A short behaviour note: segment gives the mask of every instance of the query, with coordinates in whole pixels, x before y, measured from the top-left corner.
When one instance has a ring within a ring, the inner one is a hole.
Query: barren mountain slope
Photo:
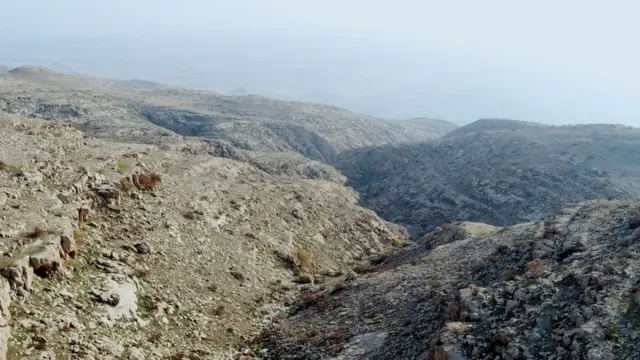
[[[282,176],[269,174],[248,163],[210,155],[223,148],[218,144],[190,139],[186,146],[169,145],[165,151],[156,146],[102,141],[57,123],[0,114],[0,248],[4,256],[0,279],[0,347],[8,347],[8,359],[80,358],[93,359],[231,359],[237,346],[246,341],[265,324],[308,282],[322,282],[351,268],[363,257],[386,252],[405,236],[401,230],[379,219],[373,212],[358,206],[355,192],[333,181],[298,179],[285,169]],[[153,191],[141,187],[152,184],[151,178],[139,177],[134,180],[142,189],[118,181],[135,172],[146,174],[159,173],[162,180]],[[78,209],[89,208],[87,222],[79,222]],[[119,203],[111,198],[120,193]],[[211,150],[199,154],[198,148]]]
[[[523,221],[536,220],[556,211],[567,203],[611,196],[622,198],[640,198],[640,129],[610,125],[550,126],[519,122],[483,120],[456,130],[435,142],[411,145],[387,146],[349,151],[340,155],[336,165],[360,193],[364,203],[386,219],[407,225],[413,234],[421,234],[445,222],[459,220],[482,220],[495,225],[510,225]]]
[[[420,124],[388,121],[327,105],[277,100],[259,96],[225,96],[205,91],[165,88],[159,84],[137,81],[118,81],[84,78],[56,73],[49,70],[32,67],[22,67],[0,77],[0,109],[22,115],[61,119],[72,122],[81,129],[95,136],[140,142],[158,141],[159,136],[174,137],[178,134],[224,140],[240,148],[265,152],[295,151],[314,160],[330,162],[338,152],[359,147],[433,139],[453,129],[455,125],[442,121],[421,121]]]
[[[455,124],[440,119],[420,118],[412,118],[408,119],[402,119],[393,121],[394,124],[402,126],[404,129],[404,134],[413,141],[418,141],[425,140],[423,133],[429,133],[433,135],[432,138],[434,139],[442,137],[458,128]]]
[[[570,206],[544,223],[526,223],[503,229],[493,229],[488,235],[451,237],[454,226],[426,237],[424,242],[399,250],[397,254],[381,260],[375,271],[352,280],[330,286],[319,286],[302,296],[287,318],[264,333],[259,347],[265,359],[338,359],[342,360],[413,359],[447,360],[540,359],[640,359],[640,203],[614,200],[588,202]],[[432,248],[432,242],[441,244]]]

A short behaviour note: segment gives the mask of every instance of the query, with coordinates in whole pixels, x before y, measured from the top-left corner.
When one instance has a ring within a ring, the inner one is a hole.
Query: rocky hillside
[[[286,166],[210,141],[187,139],[182,145],[168,144],[164,149],[150,145],[99,140],[64,124],[0,114],[0,248],[3,258],[0,268],[0,359],[229,359],[266,324],[276,321],[281,309],[297,298],[299,289],[341,276],[364,258],[383,253],[404,243],[405,231],[378,218],[373,212],[359,206],[356,193],[336,180],[310,179],[301,169],[317,168],[304,161]]]
[[[483,228],[482,224],[472,224],[476,232],[462,230],[455,225],[427,235],[421,242],[374,261],[374,265],[359,267],[361,275],[346,281],[312,287],[302,294],[285,319],[272,326],[247,352],[254,348],[266,359],[338,359],[342,360],[413,359],[449,360],[538,359],[640,359],[639,337],[640,333],[640,203],[613,200],[574,204],[543,222],[521,224],[506,228]]]
[[[163,143],[170,138],[179,139],[183,136],[197,136],[226,141],[238,148],[263,152],[296,152],[311,159],[329,163],[342,151],[361,147],[433,139],[455,128],[455,125],[439,120],[390,121],[355,113],[333,106],[272,99],[259,96],[225,96],[209,92],[167,87],[163,85],[138,80],[124,81],[85,78],[57,73],[50,70],[36,67],[24,67],[12,70],[0,77],[0,110],[20,115],[70,121],[78,128],[97,137],[126,141]]]
[[[432,134],[431,138],[434,139],[442,137],[458,128],[456,125],[446,121],[438,119],[422,118],[413,118],[409,119],[395,120],[394,124],[401,125],[404,129],[404,135],[413,141],[418,142],[425,139],[425,134]]]
[[[640,129],[612,125],[548,126],[532,123],[502,120],[482,120],[453,131],[435,142],[359,149],[342,153],[335,164],[350,180],[352,185],[359,191],[364,203],[386,219],[406,225],[414,235],[424,234],[442,223],[458,220],[482,221],[495,225],[505,226],[520,222],[540,219],[560,209],[564,204],[599,198],[640,198]]]
[[[0,75],[0,359],[306,359],[428,359],[435,360],[598,359],[640,359],[640,202],[640,129],[608,125],[554,126],[507,120],[485,119],[463,127],[432,119],[383,120],[325,105],[283,101],[256,96],[232,96],[175,88],[139,80],[86,79],[35,67],[22,67]]]

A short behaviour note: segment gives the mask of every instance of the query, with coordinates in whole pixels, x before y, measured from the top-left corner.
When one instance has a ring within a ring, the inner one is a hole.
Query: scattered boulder
[[[61,253],[64,253],[61,248],[59,242],[49,242],[39,246],[37,250],[29,258],[29,263],[33,269],[34,273],[38,276],[48,278],[53,276],[61,270],[62,264]]]
[[[62,251],[63,256],[66,260],[67,257],[74,258],[76,257],[77,251],[77,245],[74,236],[62,235],[60,239],[60,244]]]
[[[149,244],[145,242],[138,242],[140,243],[136,243],[134,246],[135,249],[138,254],[148,254],[151,252],[151,248]]]

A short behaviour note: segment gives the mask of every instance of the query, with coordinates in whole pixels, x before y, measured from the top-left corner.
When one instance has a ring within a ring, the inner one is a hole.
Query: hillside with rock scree
[[[273,320],[286,305],[296,299],[299,289],[340,277],[363,258],[385,252],[407,236],[402,229],[379,219],[373,212],[359,206],[356,192],[333,181],[303,179],[266,173],[249,163],[213,155],[161,149],[152,145],[110,142],[94,138],[64,124],[1,114],[0,119],[0,246],[3,256],[0,281],[0,345],[0,359],[166,359],[231,359],[238,348]]]
[[[496,228],[477,236],[455,224],[427,235],[422,241],[375,260],[370,265],[358,267],[364,274],[329,286],[319,285],[303,294],[284,319],[263,333],[257,345],[247,346],[247,351],[256,350],[266,359],[430,359],[434,360],[527,359],[640,359],[640,204],[636,202],[597,200],[568,206],[555,216],[541,222],[525,223],[505,228]]]

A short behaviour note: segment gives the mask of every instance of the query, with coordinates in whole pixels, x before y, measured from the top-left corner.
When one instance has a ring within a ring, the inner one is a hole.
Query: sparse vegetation
[[[527,262],[526,268],[527,272],[531,274],[532,276],[537,278],[547,271],[549,267],[548,262],[540,259],[534,259],[534,260],[528,263]]]
[[[146,295],[138,295],[137,302],[137,311],[138,315],[142,318],[148,318],[154,309],[155,311],[155,307],[154,303],[150,297]]]
[[[244,274],[238,271],[231,271],[230,273],[233,277],[234,278],[239,281],[242,282],[246,280],[246,278]]]
[[[8,172],[8,173],[12,175],[17,176],[21,175],[23,173],[21,168],[19,166],[11,165],[5,165],[4,170]]]
[[[554,222],[552,221],[545,221],[543,224],[544,229],[543,230],[543,238],[547,239],[552,237],[558,233],[558,231]]]
[[[121,159],[119,161],[118,159],[116,166],[118,171],[122,173],[127,171],[129,169],[129,165],[128,164],[125,160]]]
[[[376,267],[370,264],[359,264],[352,270],[358,274],[364,274],[371,273],[376,271]]]
[[[490,345],[492,348],[494,353],[499,353],[499,348],[503,348],[507,346],[509,343],[507,336],[504,332],[498,332],[492,336],[490,341]]]
[[[298,249],[295,254],[297,260],[300,265],[300,270],[309,272],[308,271],[312,270],[313,266],[313,257],[311,253],[305,250],[299,249]]]
[[[79,228],[75,228],[73,231],[73,236],[76,241],[80,243],[84,241],[84,232],[83,230]]]
[[[225,306],[223,305],[217,305],[213,311],[213,315],[216,316],[222,316],[225,312]]]
[[[151,271],[150,270],[142,269],[136,269],[134,272],[134,276],[138,278],[144,278],[148,277],[151,273]]]
[[[615,324],[611,323],[607,324],[609,325],[606,325],[604,334],[607,341],[616,341],[618,337],[618,332],[619,334],[618,328]]]

